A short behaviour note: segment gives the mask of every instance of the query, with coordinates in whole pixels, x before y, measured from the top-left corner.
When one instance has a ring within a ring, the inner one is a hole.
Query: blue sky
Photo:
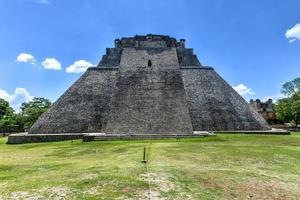
[[[112,47],[115,38],[149,33],[170,35],[178,39],[185,38],[187,47],[192,47],[203,65],[213,66],[218,73],[241,93],[246,99],[257,98],[278,97],[282,83],[300,76],[300,24],[300,0],[294,0],[193,0],[154,0],[150,1],[136,0],[35,0],[0,0],[0,97],[8,99],[15,108],[23,101],[27,101],[34,97],[45,97],[54,101],[77,79],[82,75],[82,65],[94,65],[98,63],[105,51],[105,47]]]

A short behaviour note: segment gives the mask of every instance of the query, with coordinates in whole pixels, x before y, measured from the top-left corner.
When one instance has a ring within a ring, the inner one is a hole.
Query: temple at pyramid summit
[[[97,66],[89,68],[53,105],[50,109],[39,118],[29,131],[29,135],[40,134],[92,133],[103,133],[107,136],[120,135],[191,135],[198,131],[226,131],[249,130],[269,130],[270,128],[264,119],[225,81],[220,77],[212,67],[203,66],[194,53],[192,48],[186,48],[184,39],[177,40],[169,36],[148,34],[147,35],[122,38],[114,40],[114,48],[108,48]]]

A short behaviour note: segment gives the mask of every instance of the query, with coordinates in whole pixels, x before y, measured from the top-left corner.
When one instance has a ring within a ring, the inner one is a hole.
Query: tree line
[[[45,112],[50,108],[51,104],[50,100],[49,100],[45,98],[33,98],[31,101],[23,103],[22,104],[20,108],[20,112],[19,113],[15,112],[13,108],[9,105],[9,102],[5,101],[6,100],[0,98],[0,133],[2,132],[6,133],[13,132],[21,132],[28,131],[33,124],[38,118],[41,114]]]
[[[283,122],[287,123],[291,123],[294,127],[295,126],[300,123],[300,77],[290,81],[289,81],[283,84],[281,92],[285,95],[285,98],[279,99],[276,103],[275,105],[276,117]]]

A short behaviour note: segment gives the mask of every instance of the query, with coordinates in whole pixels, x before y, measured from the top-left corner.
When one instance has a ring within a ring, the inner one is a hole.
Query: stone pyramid
[[[53,105],[50,110],[42,115],[32,127],[28,133],[35,134],[68,133],[96,133],[103,132],[107,134],[191,134],[196,131],[266,130],[270,129],[265,120],[225,81],[210,67],[202,66],[191,48],[185,48],[185,40],[178,41],[170,36],[148,34],[149,35],[115,39],[115,48],[107,48],[105,53],[98,66],[89,68]]]

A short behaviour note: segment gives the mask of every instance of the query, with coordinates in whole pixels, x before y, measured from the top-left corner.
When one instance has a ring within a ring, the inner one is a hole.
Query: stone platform
[[[22,144],[27,143],[46,142],[50,142],[81,139],[85,142],[97,140],[103,141],[112,140],[125,140],[156,139],[179,138],[190,138],[203,137],[215,135],[214,133],[205,131],[197,131],[192,134],[160,134],[162,135],[154,134],[134,134],[130,135],[126,134],[116,134],[94,133],[71,133],[49,134],[29,134],[25,133],[9,135],[8,139],[7,144]]]
[[[211,132],[205,131],[198,131],[191,134],[130,134],[107,134],[103,133],[95,134],[87,134],[83,136],[83,140],[84,142],[95,141],[100,141],[119,140],[149,140],[160,139],[164,139],[177,138],[175,139],[184,138],[197,138],[201,137],[214,136],[215,134]]]
[[[72,140],[84,138],[83,137],[84,134],[80,133],[73,133],[55,134],[31,134],[23,133],[21,134],[13,134],[9,135],[8,139],[7,144],[22,144],[27,143],[46,142],[52,142],[59,141]]]
[[[274,129],[274,128],[270,130],[247,130],[231,131],[214,131],[214,133],[223,133],[227,134],[225,133],[232,134],[257,134],[274,135],[289,135],[291,134],[290,131],[282,129]]]
[[[257,130],[247,131],[216,131],[212,132],[208,131],[194,131],[193,134],[117,134],[95,133],[71,133],[49,134],[29,134],[25,133],[13,134],[9,135],[8,139],[7,144],[22,144],[26,143],[47,142],[51,142],[60,141],[81,139],[85,142],[94,141],[99,141],[122,140],[150,140],[159,139],[182,138],[197,138],[210,136],[214,136],[219,133],[236,134],[251,134],[274,135],[290,135],[289,131],[281,129],[273,129],[271,130]]]

